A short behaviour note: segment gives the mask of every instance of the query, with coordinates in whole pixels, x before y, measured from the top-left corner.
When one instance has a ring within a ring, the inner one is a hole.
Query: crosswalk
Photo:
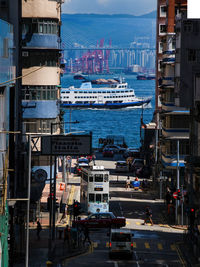
[[[164,251],[162,250],[169,251],[176,251],[176,245],[174,244],[164,244],[160,242],[151,242],[141,241],[137,242],[133,242],[133,247],[134,249],[138,249],[143,250],[141,249],[149,250],[153,250]],[[109,248],[109,242],[104,243],[98,242],[93,241],[92,244],[93,248],[95,249],[104,247]]]

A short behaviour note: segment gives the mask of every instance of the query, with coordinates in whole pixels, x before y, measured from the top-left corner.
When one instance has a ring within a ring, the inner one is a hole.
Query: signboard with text
[[[92,153],[92,135],[54,135],[50,136],[42,136],[41,143],[41,154],[44,155],[52,155],[57,156],[64,155],[77,156],[88,155]]]

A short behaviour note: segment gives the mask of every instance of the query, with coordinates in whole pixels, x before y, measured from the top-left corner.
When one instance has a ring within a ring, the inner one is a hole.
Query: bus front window
[[[106,202],[107,204],[108,200],[108,194],[103,194],[103,202]]]
[[[95,174],[95,182],[103,182],[103,174]]]
[[[96,202],[101,202],[101,194],[96,194]]]
[[[89,202],[94,202],[94,194],[89,194]]]

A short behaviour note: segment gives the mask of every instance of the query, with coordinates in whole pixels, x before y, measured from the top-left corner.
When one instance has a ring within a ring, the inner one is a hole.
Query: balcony
[[[162,163],[166,169],[176,169],[177,167],[177,156],[176,154],[172,155],[167,155],[163,154],[161,155]],[[184,162],[185,155],[179,155],[179,167],[185,167],[185,160]]]
[[[43,34],[35,33],[31,35],[29,39],[29,36],[25,35],[22,36],[23,42],[23,47],[26,48],[40,48],[55,49],[59,49],[60,47],[60,38],[55,34]]]
[[[162,85],[165,86],[173,86],[174,88],[174,76],[164,76],[162,79]]]
[[[48,100],[44,101],[36,100],[38,101],[30,100],[24,100],[22,101],[23,115],[23,119],[54,119],[58,116],[59,112],[59,108],[58,103],[56,100]]]
[[[22,1],[22,17],[25,18],[25,17],[28,18],[32,17],[35,18],[56,18],[60,20],[60,4],[56,1],[42,0],[35,0],[33,1]]]
[[[177,128],[164,128],[163,126],[162,131],[163,138],[164,137],[170,139],[189,139],[189,128],[181,128],[183,129]]]

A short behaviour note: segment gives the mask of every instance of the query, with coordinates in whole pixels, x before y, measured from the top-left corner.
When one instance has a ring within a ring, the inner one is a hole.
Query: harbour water
[[[143,119],[144,123],[149,123],[152,119],[155,107],[155,80],[137,80],[135,75],[122,75],[128,83],[129,87],[135,89],[135,95],[139,97],[147,97],[152,96],[152,100],[150,104],[142,109],[141,107],[134,107],[116,110],[112,110],[106,109],[105,110],[89,109],[82,110],[78,109],[64,109],[64,122],[72,122],[76,121],[80,122],[76,124],[70,123],[66,123],[65,128],[65,132],[79,132],[86,131],[87,134],[90,130],[92,133],[93,147],[98,147],[99,138],[104,138],[108,135],[120,135],[124,136],[127,144],[130,147],[138,148],[140,145],[140,119],[143,112]],[[72,75],[63,75],[61,83],[63,87],[67,87],[73,85],[76,87],[80,87],[81,81],[74,80]],[[91,79],[105,78],[106,79],[115,77],[112,75],[91,75],[90,78]]]

